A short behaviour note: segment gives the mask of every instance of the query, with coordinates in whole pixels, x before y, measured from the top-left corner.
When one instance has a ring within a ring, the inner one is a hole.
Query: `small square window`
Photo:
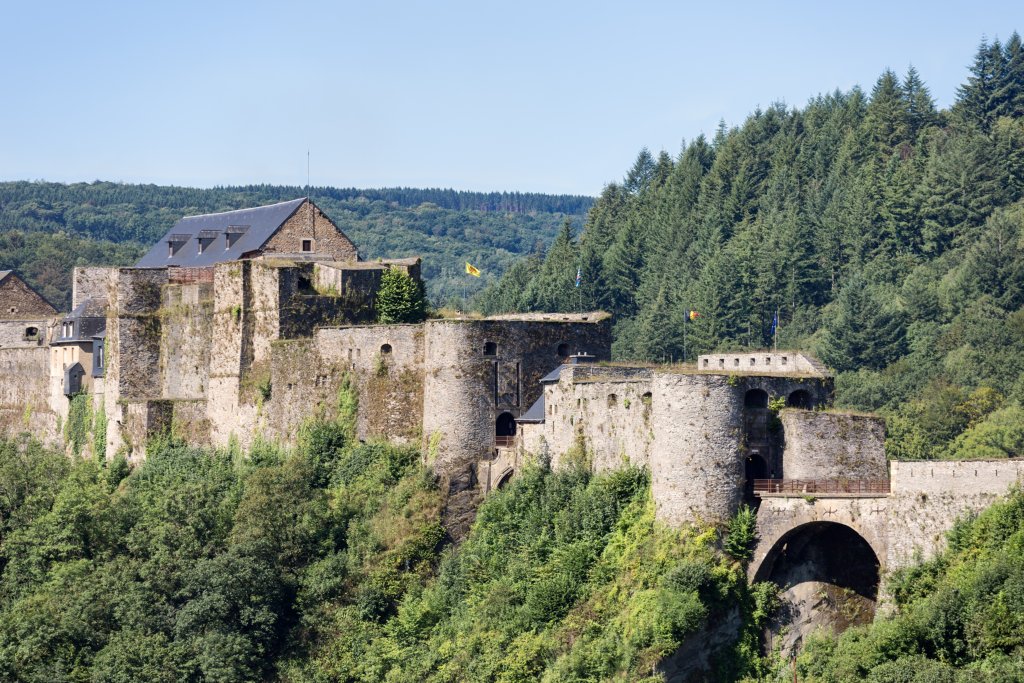
[[[301,243],[301,251],[305,253],[306,252],[313,252],[313,239],[303,239]]]

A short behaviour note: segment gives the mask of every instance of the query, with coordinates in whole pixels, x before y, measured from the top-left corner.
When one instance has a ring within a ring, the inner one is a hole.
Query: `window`
[[[613,393],[607,396],[607,407],[610,409],[615,407],[617,403],[617,395]]]
[[[703,362],[703,367],[707,368],[709,366],[709,362],[708,359],[704,359]]]
[[[497,350],[497,346],[495,342],[489,342],[484,343],[484,350],[483,352],[485,356],[496,356]]]
[[[303,239],[301,243],[301,251],[305,253],[313,251],[313,239]]]
[[[25,340],[34,340],[38,339],[39,333],[38,328],[30,326],[25,328]]]
[[[205,247],[205,245],[204,240],[197,240],[198,248],[198,254],[201,255],[203,254]]]
[[[749,360],[749,364],[750,366],[754,366],[756,362],[756,359],[752,357]]]
[[[392,346],[389,344],[384,344],[380,347],[380,351],[382,355],[390,355],[392,352]]]

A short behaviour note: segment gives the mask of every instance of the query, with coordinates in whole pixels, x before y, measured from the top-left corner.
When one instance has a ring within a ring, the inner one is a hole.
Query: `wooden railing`
[[[754,479],[754,495],[790,494],[795,495],[822,494],[884,495],[890,493],[890,481],[886,479],[877,479],[859,480],[836,478],[838,479]]]
[[[510,448],[515,446],[516,436],[512,435],[513,436],[495,436],[495,446],[498,447]]]

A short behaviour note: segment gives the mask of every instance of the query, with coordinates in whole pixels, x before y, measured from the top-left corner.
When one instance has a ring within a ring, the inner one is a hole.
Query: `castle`
[[[361,261],[355,245],[307,198],[265,207],[184,218],[132,268],[75,268],[71,314],[61,317],[13,274],[0,272],[0,429],[9,434],[27,430],[49,442],[63,444],[75,400],[88,402],[93,440],[82,447],[98,458],[121,452],[138,461],[150,436],[169,431],[190,443],[249,446],[257,437],[292,444],[302,423],[314,415],[332,418],[344,390],[358,396],[357,429],[360,439],[381,437],[417,445],[448,487],[450,523],[463,533],[480,496],[504,484],[528,458],[547,458],[556,469],[574,462],[602,471],[631,463],[649,468],[657,517],[667,523],[724,522],[745,503],[756,508],[759,538],[749,576],[798,585],[794,567],[810,568],[874,604],[881,575],[936,551],[957,515],[982,509],[1024,476],[1022,461],[888,462],[884,451],[885,425],[879,417],[830,410],[834,384],[828,369],[799,351],[700,355],[695,365],[642,366],[610,363],[611,322],[604,312],[430,319],[419,324],[376,324],[376,294],[385,270],[398,269],[419,280],[419,259]]]

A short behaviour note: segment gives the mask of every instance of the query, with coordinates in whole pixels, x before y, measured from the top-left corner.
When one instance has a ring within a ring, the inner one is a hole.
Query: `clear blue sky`
[[[858,85],[869,89],[884,67],[902,73],[913,62],[941,106],[949,106],[983,35],[1005,39],[1016,29],[1024,34],[1024,2],[730,2],[442,2],[232,2],[177,0],[162,2],[5,2],[0,17],[0,71],[4,93],[0,107],[0,179],[107,180],[198,186],[252,183],[305,184],[308,147],[314,184],[357,187],[404,186],[597,194],[607,182],[621,179],[641,147],[677,153],[682,140],[713,133],[719,118],[735,126],[753,109],[779,100],[796,107],[817,93]]]

